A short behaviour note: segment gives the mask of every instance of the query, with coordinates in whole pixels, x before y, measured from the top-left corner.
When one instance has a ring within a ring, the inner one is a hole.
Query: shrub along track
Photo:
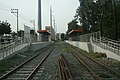
[[[1,78],[0,76],[0,80],[27,80],[34,79],[33,75],[36,74],[36,73],[39,68],[47,58],[53,50],[54,47],[52,45],[52,47],[45,49],[43,53],[35,55],[35,56],[30,59],[29,59],[18,66],[10,71],[7,72],[9,73],[4,74]]]
[[[90,72],[88,73],[92,75],[94,79],[91,80],[119,80],[120,78],[120,74],[119,73],[114,71],[114,70],[111,69],[99,62],[94,59],[79,51],[73,47],[72,48],[69,44],[69,46],[67,45],[68,48],[71,53],[76,57],[80,64],[80,65],[84,65],[82,66],[84,67]]]

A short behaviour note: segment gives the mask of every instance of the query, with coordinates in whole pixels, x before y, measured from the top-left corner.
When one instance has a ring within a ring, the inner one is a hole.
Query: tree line
[[[76,13],[73,20],[72,21],[68,23],[68,29],[67,33],[72,29],[81,29],[83,30],[83,34],[89,33],[92,32],[101,31],[101,35],[105,37],[106,37],[117,40],[120,39],[120,0],[79,0],[80,4],[81,5],[77,8]],[[82,25],[78,25],[79,22]]]

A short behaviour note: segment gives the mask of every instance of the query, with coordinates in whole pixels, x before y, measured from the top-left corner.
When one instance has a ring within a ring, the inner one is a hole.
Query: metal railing
[[[113,40],[105,37],[102,37],[98,38],[92,37],[92,42],[102,48],[106,50],[108,50],[118,55],[120,55],[120,41]]]
[[[95,32],[81,35],[77,36],[73,36],[69,38],[71,39],[68,40],[74,41],[74,39],[77,39],[77,41],[84,42],[90,42],[93,41],[91,42],[98,46],[106,50],[108,50],[120,56],[120,41],[113,40],[105,37],[101,37],[101,32],[99,31],[97,32]]]
[[[1,48],[0,51],[0,60],[15,52],[20,50],[21,48],[22,50],[22,46],[23,48],[25,43],[23,42],[18,41],[20,42],[14,42],[8,45]]]

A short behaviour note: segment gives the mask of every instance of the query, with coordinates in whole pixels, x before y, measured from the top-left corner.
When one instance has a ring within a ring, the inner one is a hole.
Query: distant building
[[[57,33],[56,36],[56,40],[61,40],[61,34],[63,33]]]
[[[25,25],[24,26],[24,41],[27,42],[31,42],[30,35],[30,27],[29,27]]]
[[[38,30],[40,31],[36,31],[40,34],[41,34],[41,40],[42,42],[47,41],[51,41],[50,38],[51,33],[47,30]]]
[[[46,25],[45,30],[48,30],[51,34],[51,40],[55,40],[55,29],[54,31],[53,27],[49,26],[47,26]]]
[[[30,37],[32,42],[33,42],[37,41],[37,32],[36,34],[35,30],[30,30]]]

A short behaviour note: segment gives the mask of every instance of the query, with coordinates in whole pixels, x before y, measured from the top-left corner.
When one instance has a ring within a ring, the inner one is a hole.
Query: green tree
[[[89,33],[89,31],[93,32],[100,31],[102,32],[102,36],[108,37],[113,39],[118,39],[120,34],[120,0],[78,0],[80,1],[80,5],[77,10],[76,13],[75,18],[77,18],[79,20],[82,25],[84,33]],[[117,35],[117,38],[116,37]]]
[[[4,36],[2,35],[6,34],[10,34],[11,32],[11,28],[10,27],[11,25],[7,22],[2,21],[1,23],[0,21],[0,35]]]
[[[30,30],[30,34],[35,34],[35,31],[34,30]]]
[[[24,32],[23,30],[19,30],[18,32],[18,36],[21,37],[23,36]]]
[[[14,41],[17,35],[17,32],[16,34],[14,31],[12,33],[11,31],[11,35],[13,39]]]
[[[63,32],[61,35],[61,40],[64,41],[65,39],[65,34]]]
[[[79,30],[81,28],[78,24],[78,20],[77,22],[75,18],[73,21],[72,19],[72,21],[68,23],[68,28],[67,33],[71,31],[72,30]]]
[[[93,32],[97,31],[95,27],[97,23],[100,23],[100,15],[99,6],[96,4],[98,3],[93,1],[95,0],[79,0],[81,4],[80,7],[79,6],[76,12],[76,13],[75,17],[76,15],[82,25],[83,29],[83,33],[86,33]]]

